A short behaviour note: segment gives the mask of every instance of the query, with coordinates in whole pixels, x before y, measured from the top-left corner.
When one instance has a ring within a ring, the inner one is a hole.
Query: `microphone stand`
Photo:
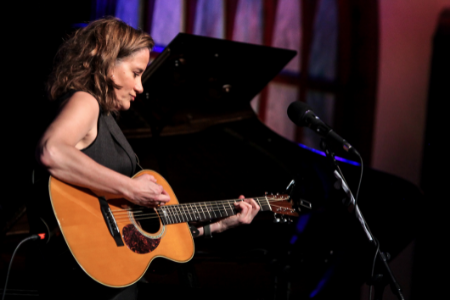
[[[388,261],[390,257],[389,253],[387,253],[380,251],[380,244],[376,238],[372,234],[367,224],[345,179],[336,161],[334,153],[330,151],[325,139],[322,138],[321,147],[331,162],[335,169],[333,175],[337,178],[338,188],[342,188],[346,195],[346,200],[342,203],[347,206],[350,213],[354,211],[357,219],[361,225],[366,236],[370,244],[372,244],[376,249],[376,259],[381,266],[381,270],[371,277],[368,283],[374,286],[375,290],[374,295],[376,300],[381,300],[385,288],[388,283],[390,285],[392,292],[396,295],[399,300],[405,300],[399,285],[395,279],[389,266]]]

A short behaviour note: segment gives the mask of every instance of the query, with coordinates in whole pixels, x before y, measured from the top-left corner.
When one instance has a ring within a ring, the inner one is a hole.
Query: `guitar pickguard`
[[[161,238],[150,238],[145,236],[141,234],[137,228],[133,224],[129,224],[124,226],[122,230],[123,239],[128,248],[132,251],[139,254],[145,254],[150,252],[157,248],[160,243]]]

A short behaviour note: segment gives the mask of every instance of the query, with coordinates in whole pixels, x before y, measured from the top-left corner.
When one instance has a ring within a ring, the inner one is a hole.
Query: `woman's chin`
[[[130,106],[131,106],[130,103],[130,102],[126,103],[122,103],[118,105],[117,104],[117,108],[116,106],[117,110],[121,111],[125,111],[129,110]]]

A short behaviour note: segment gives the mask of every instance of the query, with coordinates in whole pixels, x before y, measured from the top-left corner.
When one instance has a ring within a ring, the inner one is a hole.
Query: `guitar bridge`
[[[105,198],[103,197],[98,197],[99,202],[100,204],[100,208],[106,224],[111,235],[116,243],[117,246],[124,246],[124,244],[120,234],[120,231],[118,227],[115,219]]]

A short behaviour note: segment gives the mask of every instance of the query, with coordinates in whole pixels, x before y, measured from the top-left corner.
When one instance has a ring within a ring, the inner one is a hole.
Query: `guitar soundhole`
[[[155,213],[154,209],[149,208],[145,208],[142,210],[144,211],[139,213],[134,216],[137,224],[140,225],[141,229],[146,232],[151,233],[155,233],[159,231],[160,227],[160,220],[157,216],[156,211]]]
[[[141,254],[149,253],[158,247],[161,239],[159,238],[152,239],[145,236],[140,232],[137,229],[133,224],[128,224],[122,229],[123,237],[124,241],[130,250],[136,253]]]

